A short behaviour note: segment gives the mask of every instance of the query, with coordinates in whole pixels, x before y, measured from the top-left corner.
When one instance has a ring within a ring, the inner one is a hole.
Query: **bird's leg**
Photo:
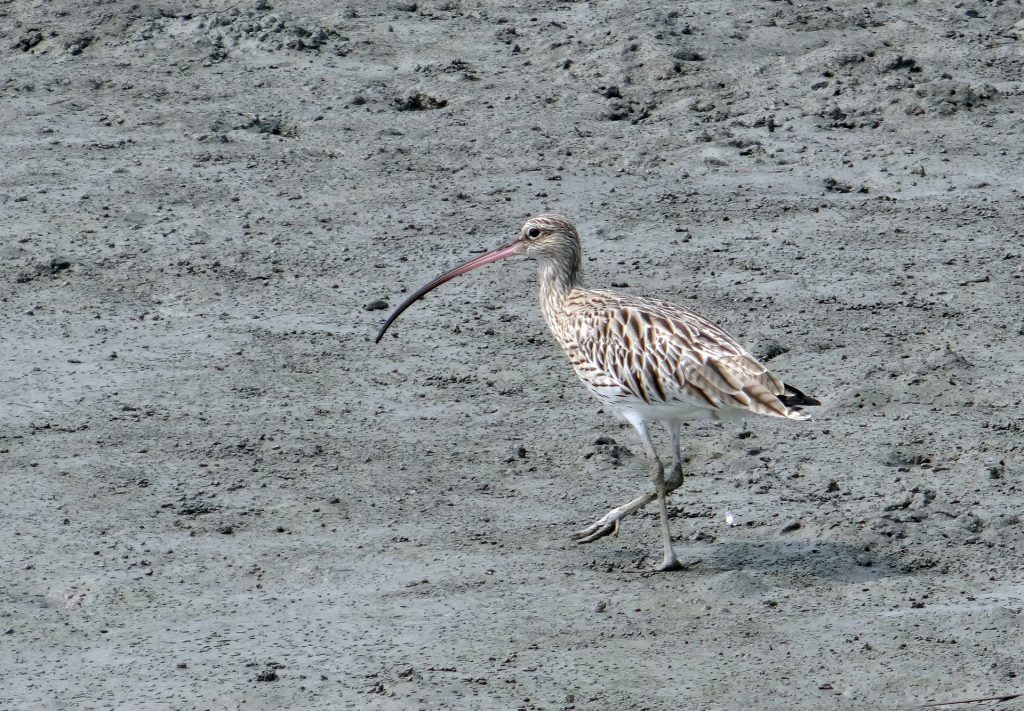
[[[639,416],[627,414],[626,418],[638,432],[651,465],[656,490],[654,496],[641,496],[618,509],[614,509],[594,525],[577,535],[580,542],[587,542],[608,534],[604,531],[613,532],[617,530],[619,518],[647,503],[656,497],[659,503],[664,555],[662,563],[657,567],[658,571],[678,570],[682,568],[673,549],[669,525],[666,499],[667,491],[663,464],[658,456],[644,420]],[[617,513],[624,509],[626,513]],[[598,530],[590,532],[596,526]]]
[[[660,571],[673,571],[683,569],[673,549],[671,534],[669,525],[666,498],[666,485],[664,475],[664,469],[660,461],[656,461],[654,469],[654,478],[660,512],[661,526],[664,550],[663,562],[656,569]]]
[[[654,491],[657,495],[657,506],[662,516],[662,543],[665,547],[665,557],[655,571],[678,571],[683,569],[672,546],[672,532],[669,528],[669,506],[666,502],[667,493],[665,485],[665,468],[662,464],[662,460],[658,459],[646,427],[637,427],[643,440],[648,456],[652,462],[651,469],[654,481]]]
[[[681,424],[677,421],[670,421],[669,426],[672,439],[673,453],[673,465],[666,480],[666,493],[670,493],[681,486],[684,480],[684,475],[682,466],[681,443]]]
[[[663,468],[659,461],[655,471],[654,482],[659,503],[665,558],[657,570],[662,571],[678,570],[682,568],[672,546],[671,534],[668,522],[667,495],[683,484],[684,479],[680,446],[680,423],[672,420],[669,424],[672,439],[673,453],[673,464],[670,474],[669,481],[665,479]]]
[[[611,534],[617,534],[620,520],[628,515],[644,507],[659,497],[657,491],[652,491],[640,495],[628,502],[609,511],[594,523],[573,535],[579,544],[583,544],[591,542]],[[665,481],[665,495],[669,494],[681,486],[684,481],[680,443],[680,425],[677,421],[669,424],[673,442],[673,465]]]

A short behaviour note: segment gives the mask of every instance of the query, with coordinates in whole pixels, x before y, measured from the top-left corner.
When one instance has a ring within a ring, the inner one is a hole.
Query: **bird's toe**
[[[681,564],[676,556],[672,555],[670,556],[666,556],[662,563],[654,569],[658,572],[666,572],[682,570],[684,566]]]
[[[609,535],[618,533],[619,522],[619,518],[606,515],[590,526],[573,534],[573,538],[580,544],[584,544],[589,543]]]

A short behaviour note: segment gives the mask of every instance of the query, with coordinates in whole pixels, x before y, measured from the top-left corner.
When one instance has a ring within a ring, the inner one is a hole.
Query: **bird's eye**
[[[531,238],[535,238],[539,237],[540,233],[540,229],[534,227],[527,230],[527,235]]]

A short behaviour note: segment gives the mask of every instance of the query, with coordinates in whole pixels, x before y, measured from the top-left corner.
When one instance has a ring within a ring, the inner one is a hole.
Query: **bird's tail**
[[[812,406],[820,406],[821,402],[817,399],[809,396],[798,389],[788,384],[784,384],[784,393],[778,396],[779,400],[785,405],[790,408],[798,408]]]

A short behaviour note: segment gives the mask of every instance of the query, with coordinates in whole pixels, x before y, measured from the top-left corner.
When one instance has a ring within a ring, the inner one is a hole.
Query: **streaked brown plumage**
[[[564,217],[548,214],[528,219],[515,241],[454,269],[417,290],[396,309],[377,334],[378,342],[392,322],[410,305],[431,290],[453,278],[485,264],[521,254],[539,261],[541,311],[554,337],[566,353],[578,376],[597,397],[633,425],[639,434],[651,464],[656,489],[610,511],[575,537],[583,544],[617,531],[620,519],[658,498],[665,557],[659,570],[679,569],[680,565],[672,547],[665,496],[683,483],[683,473],[679,442],[681,421],[701,417],[722,418],[756,414],[799,420],[808,418],[799,408],[821,404],[776,377],[721,328],[695,312],[672,303],[583,286],[580,273],[581,247],[576,228]],[[646,425],[654,420],[667,423],[673,438],[673,465],[666,480],[664,468],[654,448]]]
[[[693,311],[674,304],[609,291],[574,288],[548,323],[555,337],[568,356],[580,378],[601,398],[617,409],[624,407],[665,408],[666,413],[680,405],[706,411],[708,416],[721,416],[727,408],[759,414],[805,420],[807,416],[785,403],[799,392],[787,387],[723,330]]]

